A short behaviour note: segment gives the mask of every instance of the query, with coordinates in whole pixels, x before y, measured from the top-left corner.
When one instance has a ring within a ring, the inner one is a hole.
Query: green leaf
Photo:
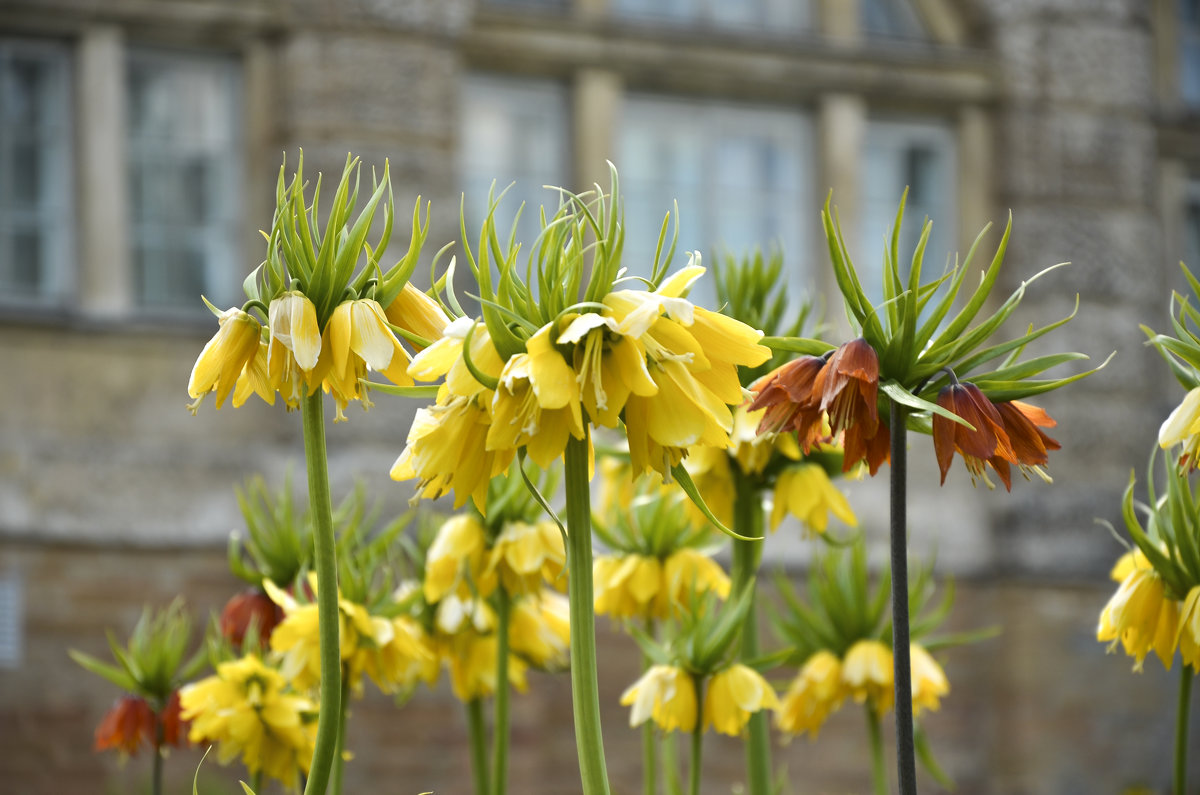
[[[723,533],[735,539],[746,541],[762,540],[762,536],[754,537],[742,536],[724,525],[711,511],[692,480],[689,474],[682,464],[678,464],[672,467],[671,472],[681,488],[709,521],[713,525]]]
[[[889,398],[902,405],[921,411],[930,412],[942,416],[966,427],[971,430],[976,430],[969,422],[950,411],[936,404],[923,399],[913,394],[891,379],[880,384],[880,388]]]
[[[107,680],[125,692],[136,694],[140,692],[137,683],[127,671],[99,660],[87,654],[72,649],[67,651],[72,660],[87,670]]]
[[[917,723],[914,727],[914,748],[923,768],[937,781],[939,785],[948,790],[953,790],[955,786],[954,782],[940,767],[933,755],[926,735],[922,728]]]

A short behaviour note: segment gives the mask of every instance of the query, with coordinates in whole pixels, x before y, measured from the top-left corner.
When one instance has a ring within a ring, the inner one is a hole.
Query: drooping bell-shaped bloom
[[[566,667],[569,657],[570,626],[569,617],[569,605],[565,597],[555,591],[545,590],[538,595],[521,598],[513,606],[509,625],[510,647],[513,652],[527,659],[538,668],[545,670],[561,670]]]
[[[704,728],[712,726],[718,733],[733,736],[739,735],[749,721],[751,715],[763,710],[776,710],[780,707],[777,695],[763,676],[752,668],[739,662],[714,674],[709,681],[704,697],[703,714]]]
[[[850,526],[857,526],[857,519],[846,498],[833,484],[828,475],[820,465],[813,463],[801,463],[786,467],[777,477],[770,523],[771,530],[775,530],[786,515],[790,514],[803,521],[808,528],[817,533],[824,533],[827,528],[830,514]]]
[[[410,616],[403,615],[387,620],[391,630],[387,632],[376,632],[372,637],[374,643],[364,656],[364,671],[384,693],[407,692],[421,680],[431,685],[436,681],[438,673],[438,658],[431,639],[420,624]]]
[[[255,656],[248,656],[218,665],[216,674],[183,688],[181,692],[182,718],[192,721],[188,739],[194,743],[217,743],[217,760],[224,765],[239,755],[252,776],[262,772],[294,790],[298,788],[301,773],[307,774],[315,743],[317,706],[314,702],[289,690],[284,676]]]
[[[414,380],[408,375],[409,355],[389,327],[387,318],[381,306],[373,299],[357,299],[342,302],[334,309],[327,326],[330,362],[324,380],[337,402],[339,418],[343,418],[341,412],[350,401],[365,399],[360,381],[370,371],[378,372],[394,384],[401,386],[411,386]]]
[[[939,467],[943,485],[955,452],[960,454],[973,479],[980,478],[991,487],[984,466],[992,465],[1008,488],[1012,488],[1007,465],[996,468],[996,462],[1018,463],[1004,425],[1004,421],[996,407],[973,383],[955,383],[942,389],[937,400],[938,405],[969,423],[972,428],[937,414],[933,414],[932,431],[935,454]]]
[[[1151,650],[1157,654],[1167,669],[1171,667],[1178,635],[1179,605],[1166,591],[1165,583],[1153,569],[1135,569],[1127,576],[1101,613],[1097,629],[1097,640],[1101,642],[1110,641],[1110,651],[1119,640],[1127,655],[1135,658],[1134,671],[1141,671],[1146,656]]]
[[[820,397],[814,390],[817,376],[825,365],[825,359],[812,356],[800,356],[759,379],[750,388],[755,397],[747,409],[752,412],[763,411],[757,430],[761,433],[770,432],[781,433],[796,432],[798,442],[806,453],[823,438],[824,414],[820,405]]]
[[[519,522],[507,522],[494,541],[487,560],[486,573],[497,577],[507,592],[514,595],[538,593],[544,583],[562,588],[566,585],[565,574],[566,553],[562,534],[555,523],[547,521],[533,523]]]
[[[663,562],[662,570],[663,580],[662,588],[670,602],[670,606],[676,610],[685,609],[693,595],[711,591],[723,599],[728,598],[731,587],[730,578],[713,558],[700,550],[692,547],[683,547],[670,554]]]
[[[940,706],[940,699],[949,693],[949,684],[943,669],[924,647],[915,643],[910,645],[910,660],[912,684],[912,697],[914,714],[918,714],[924,708],[935,712]]]
[[[216,391],[215,406],[220,409],[230,392],[234,390],[245,368],[252,363],[259,349],[262,326],[254,317],[239,308],[231,308],[222,313],[218,319],[219,329],[202,350],[193,367],[189,380],[188,393],[196,402],[191,407],[194,412],[201,399],[210,392]]]
[[[1167,449],[1177,445],[1182,445],[1180,464],[1195,470],[1199,462],[1196,456],[1200,450],[1200,386],[1190,390],[1179,406],[1175,408],[1161,426],[1158,439],[1160,447]]]
[[[622,333],[616,321],[611,317],[595,313],[586,313],[571,318],[556,340],[557,344],[573,346],[572,364],[580,390],[580,396],[589,419],[598,425],[616,428],[622,410],[631,394],[649,397],[659,390],[647,370],[645,349],[635,337]]]
[[[894,666],[892,650],[885,644],[876,640],[862,640],[855,643],[846,653],[842,667],[842,680],[850,696],[858,703],[869,702],[879,715],[891,710],[895,701],[894,686]]]
[[[498,638],[494,634],[486,635],[468,633],[455,639],[448,660],[452,689],[456,697],[465,703],[477,698],[492,695],[497,690],[497,656],[499,652]],[[507,668],[509,685],[523,693],[527,688],[526,676],[527,664],[517,656],[510,653]]]
[[[1152,569],[1152,564],[1140,548],[1136,547],[1121,556],[1110,571],[1110,579],[1118,583],[1123,581],[1136,569]]]
[[[656,557],[631,554],[621,555],[597,555],[593,564],[593,577],[595,590],[594,609],[597,614],[611,616],[615,618],[646,617],[662,618],[666,616],[670,599],[662,586],[662,564]]]
[[[828,716],[839,709],[845,700],[847,693],[842,681],[842,662],[832,651],[822,649],[810,656],[782,699],[775,718],[776,726],[782,731],[794,734],[808,733],[815,739]]]
[[[406,282],[400,293],[384,309],[388,322],[430,342],[440,339],[451,320],[439,304],[410,282]],[[420,351],[423,347],[411,342],[415,350]]]
[[[101,751],[114,749],[125,755],[136,756],[143,746],[153,750],[155,741],[155,718],[154,711],[146,700],[139,696],[126,695],[117,700],[104,716],[95,731],[94,742],[94,751]]]
[[[1194,586],[1189,591],[1183,602],[1182,608],[1179,615],[1176,641],[1182,657],[1184,664],[1190,666],[1196,672],[1200,672],[1200,586]]]
[[[691,676],[681,668],[665,665],[653,665],[623,693],[620,699],[621,706],[631,706],[630,727],[636,727],[651,719],[662,731],[674,731],[691,732],[696,728],[697,708],[695,685]]]
[[[222,610],[219,620],[219,625],[222,636],[234,646],[240,649],[251,626],[256,628],[257,639],[260,646],[269,638],[272,631],[283,618],[283,610],[261,588],[250,588],[231,597]]]
[[[486,565],[486,534],[482,524],[473,514],[465,513],[453,516],[441,525],[426,554],[423,590],[425,599],[430,605],[439,602],[450,592],[465,598],[475,594],[486,596],[495,588],[496,577],[495,568]]]

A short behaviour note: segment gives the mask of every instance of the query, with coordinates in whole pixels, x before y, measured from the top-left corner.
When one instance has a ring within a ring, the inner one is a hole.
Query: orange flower
[[[857,427],[863,440],[873,438],[878,427],[877,400],[879,365],[877,354],[865,339],[859,338],[840,346],[830,357],[813,382],[813,392],[820,397],[820,408],[827,412],[831,428],[835,433]]]
[[[823,436],[822,412],[812,386],[825,363],[821,357],[802,356],[785,364],[758,380],[750,389],[756,395],[746,411],[766,410],[758,426],[758,433],[771,432],[781,433],[794,431],[806,454]]]
[[[975,430],[937,414],[933,415],[932,430],[935,454],[941,473],[941,481],[943,485],[955,451],[960,453],[973,479],[978,476],[991,486],[985,472],[985,465],[991,465],[1008,489],[1012,489],[1008,463],[1018,463],[1002,416],[995,405],[974,385],[969,383],[956,383],[942,389],[937,400],[938,405],[960,417],[971,425]]]
[[[189,744],[187,736],[191,724],[182,718],[182,711],[179,691],[174,691],[159,717],[163,728],[163,737],[162,744],[179,747],[184,747]]]
[[[257,626],[259,645],[270,636],[271,631],[283,618],[283,611],[260,588],[250,588],[230,598],[223,609],[219,621],[221,635],[238,648],[242,645],[252,622]]]
[[[1002,421],[1018,466],[1027,478],[1030,471],[1035,472],[1046,481],[1050,479],[1038,468],[1048,462],[1048,451],[1060,449],[1061,445],[1040,428],[1055,427],[1057,423],[1041,408],[1016,400],[994,404]],[[1009,489],[1008,463],[1002,460],[991,462]]]
[[[94,751],[114,749],[131,756],[136,755],[143,743],[153,749],[155,737],[155,717],[152,709],[144,698],[132,696],[124,696],[117,701],[104,717],[95,732]]]

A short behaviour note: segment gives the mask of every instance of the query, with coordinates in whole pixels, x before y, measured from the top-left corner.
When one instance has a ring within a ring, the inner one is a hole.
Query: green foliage
[[[244,487],[237,490],[237,500],[245,522],[248,536],[244,541],[237,532],[230,535],[228,545],[228,559],[231,571],[249,584],[259,586],[265,578],[285,588],[296,580],[302,572],[311,569],[314,555],[311,523],[307,513],[298,511],[293,498],[290,472],[285,477],[283,485],[277,492],[271,492],[261,475],[248,479]]]

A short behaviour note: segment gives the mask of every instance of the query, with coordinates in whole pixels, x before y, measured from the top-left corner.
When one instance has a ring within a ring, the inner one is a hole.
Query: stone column
[[[126,191],[124,110],[125,100],[123,37],[120,29],[114,26],[89,27],[80,40],[77,52],[77,82],[76,129],[78,133],[77,149],[79,161],[78,176],[79,241],[76,247],[79,260],[78,299],[81,312],[87,316],[107,318],[126,314],[131,303],[128,233],[129,214]]]
[[[610,181],[607,162],[615,157],[615,137],[619,120],[622,91],[622,82],[617,74],[603,69],[585,68],[575,72],[573,97],[573,124],[574,146],[573,181],[576,190],[587,190],[595,183],[606,189]]]

